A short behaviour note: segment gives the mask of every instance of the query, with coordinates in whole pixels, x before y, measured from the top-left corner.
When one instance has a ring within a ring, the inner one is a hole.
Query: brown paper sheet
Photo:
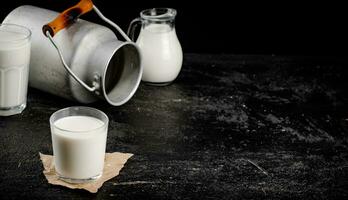
[[[118,175],[120,171],[124,166],[128,159],[134,155],[129,153],[123,153],[115,152],[113,153],[106,153],[105,158],[104,168],[102,176],[98,179],[94,181],[88,183],[78,184],[73,184],[65,182],[59,179],[55,172],[55,169],[53,160],[53,156],[39,153],[40,154],[40,158],[43,164],[44,168],[43,172],[46,178],[50,184],[64,186],[73,189],[83,189],[88,191],[92,193],[96,193],[103,183]]]

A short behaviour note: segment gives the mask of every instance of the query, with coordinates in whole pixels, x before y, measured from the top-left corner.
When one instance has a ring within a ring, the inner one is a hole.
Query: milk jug
[[[166,85],[171,83],[178,75],[181,69],[183,58],[183,52],[180,43],[176,34],[175,25],[176,10],[168,8],[154,8],[152,9],[145,10],[140,13],[140,17],[132,21],[128,29],[128,34],[132,40],[135,40],[134,34],[136,29],[136,24],[141,24],[141,29],[138,37],[136,41],[141,51],[142,55],[143,72],[142,81],[149,84],[156,85]]]

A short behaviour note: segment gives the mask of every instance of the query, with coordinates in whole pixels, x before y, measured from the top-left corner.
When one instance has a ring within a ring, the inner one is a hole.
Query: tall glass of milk
[[[72,183],[82,183],[98,179],[102,175],[104,164],[105,155],[108,124],[108,118],[106,114],[101,111],[94,108],[86,107],[69,107],[56,112],[50,117],[50,121],[52,141],[54,159],[56,174],[61,180]]]
[[[31,31],[25,27],[17,25],[11,24],[0,24],[0,116],[5,116],[12,115],[20,113],[25,109],[26,105],[28,82],[29,69],[31,40]]]
[[[169,8],[154,8],[145,10],[140,13],[140,17],[132,21],[127,32],[134,41],[135,24],[142,24],[141,29],[136,42],[139,47],[142,54],[143,75],[141,80],[152,85],[168,85],[177,77],[181,69],[183,60],[183,52],[180,43],[176,34],[175,25],[176,10]]]

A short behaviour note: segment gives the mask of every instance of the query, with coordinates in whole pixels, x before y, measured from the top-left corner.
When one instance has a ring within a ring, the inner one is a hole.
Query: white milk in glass
[[[182,49],[177,37],[175,29],[167,24],[149,24],[142,28],[136,43],[138,44],[141,50],[142,56],[143,67],[144,67],[142,80],[148,82],[159,83],[170,82],[174,80],[178,75],[181,69],[182,64],[183,60],[183,56]]]
[[[56,171],[61,177],[73,179],[89,179],[101,175],[103,170],[107,135],[107,126],[104,126],[104,122],[97,118],[86,116],[68,116],[57,120],[51,128],[54,157]]]
[[[0,115],[5,115],[16,114],[11,111],[11,108],[21,107],[19,113],[25,108],[27,95],[28,79],[29,70],[30,52],[30,38],[25,38],[27,36],[13,30],[7,30],[5,25],[1,25],[0,30]]]

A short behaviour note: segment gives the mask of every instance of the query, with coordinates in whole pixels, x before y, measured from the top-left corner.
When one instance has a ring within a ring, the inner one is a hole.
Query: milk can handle
[[[116,24],[104,16],[97,7],[93,4],[92,0],[81,0],[78,4],[66,10],[62,13],[55,19],[51,22],[43,26],[43,33],[50,41],[56,49],[59,55],[61,61],[64,67],[71,76],[80,84],[86,89],[91,92],[96,92],[94,93],[99,94],[100,85],[101,81],[100,75],[95,75],[92,88],[89,86],[78,77],[75,74],[71,69],[66,63],[62,53],[59,47],[55,42],[53,38],[56,33],[63,29],[72,24],[82,15],[92,10],[93,9],[97,14],[100,18],[115,28],[127,41],[131,42],[127,34],[123,32],[121,28]]]
[[[43,32],[45,36],[47,31],[48,31],[53,38],[55,34],[56,34],[61,30],[71,25],[82,15],[88,12],[90,12],[93,8],[93,4],[92,0],[80,0],[80,2],[74,6],[71,7],[67,9],[60,14],[54,20],[43,26]]]
[[[127,32],[127,34],[133,42],[134,40],[135,42],[135,32],[137,25],[141,24],[141,18],[137,18],[133,20],[132,20],[129,25]]]

